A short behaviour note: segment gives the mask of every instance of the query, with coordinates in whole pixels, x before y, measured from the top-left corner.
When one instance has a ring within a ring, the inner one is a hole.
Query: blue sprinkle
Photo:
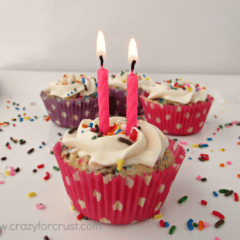
[[[82,78],[82,83],[85,84],[85,78]]]
[[[143,75],[143,77],[146,77],[146,75]]]
[[[169,223],[167,222],[165,222],[165,227],[168,228],[169,227]]]
[[[73,94],[73,92],[70,93]]]
[[[25,107],[22,109],[25,110]]]
[[[121,72],[120,74],[122,77],[123,73],[123,72]]]
[[[81,133],[84,133],[83,129]]]
[[[19,108],[17,107],[14,109],[19,110]]]
[[[20,122],[24,121],[23,120],[23,118],[20,118]]]
[[[43,146],[39,146],[40,150],[42,147]]]
[[[118,129],[116,133],[117,134],[122,130],[120,129]]]
[[[30,121],[34,121],[34,119],[30,119]]]
[[[91,129],[93,127],[93,123],[90,123],[89,126]]]
[[[69,94],[66,95],[69,96]]]
[[[189,157],[189,160],[192,160],[192,157]]]
[[[208,147],[208,144],[202,144],[202,147]]]
[[[190,231],[192,231],[194,229],[193,226],[193,219],[189,219],[187,223],[187,226]]]
[[[213,195],[216,197],[218,197],[218,196],[217,192],[213,191]]]
[[[198,92],[198,89],[196,89],[196,92]]]
[[[212,138],[207,138],[208,141],[212,141]]]
[[[189,149],[186,149],[187,152],[189,152]]]
[[[96,83],[95,82],[95,86],[98,87],[98,84]]]

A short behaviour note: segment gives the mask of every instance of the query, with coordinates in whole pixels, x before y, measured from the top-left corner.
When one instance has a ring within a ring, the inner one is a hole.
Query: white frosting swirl
[[[69,97],[78,93],[79,93],[83,96],[90,95],[97,91],[97,88],[93,77],[90,77],[85,75],[79,74],[81,75],[71,74],[67,74],[69,75],[64,75],[62,79],[58,82],[50,82],[49,86],[45,89],[45,92],[49,92],[49,95],[53,96],[57,96],[62,98]]]
[[[129,137],[123,134],[118,134],[109,136],[105,136],[94,139],[92,139],[93,136],[97,136],[97,133],[92,132],[90,127],[86,128],[81,127],[84,124],[88,124],[93,123],[94,127],[97,123],[99,126],[99,120],[98,118],[94,120],[85,119],[79,124],[78,130],[71,134],[67,131],[64,135],[62,141],[67,147],[77,150],[78,156],[81,157],[87,154],[91,156],[89,163],[89,166],[94,169],[99,169],[105,166],[109,166],[117,164],[117,160],[123,159],[123,166],[134,164],[142,164],[151,167],[153,167],[158,159],[162,158],[168,146],[168,140],[162,132],[156,127],[144,121],[140,120],[138,125],[142,128],[141,129],[135,128],[137,132],[137,140],[130,146],[125,143],[120,142],[117,138],[122,137],[129,139]],[[110,126],[116,123],[122,127],[126,127],[126,118],[122,117],[110,117]]]
[[[154,87],[150,87],[147,91],[149,94],[148,98],[151,99],[161,98],[175,102],[177,102],[183,104],[187,104],[191,102],[193,103],[197,103],[199,101],[205,101],[207,97],[206,88],[200,85],[196,85],[195,83],[187,81],[179,80],[180,81],[170,83],[170,82],[165,81],[160,84],[155,84]],[[178,85],[183,85],[185,88],[185,90],[182,88],[171,89],[174,88],[175,83],[178,83]]]
[[[126,90],[127,88],[127,78],[130,73],[129,71],[125,71],[121,76],[121,73],[116,75],[115,77],[110,77],[108,83],[109,81],[109,86],[117,87],[123,90]],[[141,88],[142,90],[146,90],[150,87],[154,85],[154,81],[150,78],[145,76],[146,75],[138,74],[137,74],[139,78],[138,81],[138,88]]]

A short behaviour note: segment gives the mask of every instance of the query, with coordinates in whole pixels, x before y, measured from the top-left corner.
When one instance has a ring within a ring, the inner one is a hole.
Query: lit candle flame
[[[106,52],[105,41],[104,36],[102,32],[103,31],[99,31],[98,33],[97,40],[97,47],[96,54],[98,57],[102,55],[103,57],[106,56]]]
[[[135,42],[134,38],[131,38],[130,42],[129,43],[128,56],[128,60],[131,61],[138,61],[138,55],[136,41]]]

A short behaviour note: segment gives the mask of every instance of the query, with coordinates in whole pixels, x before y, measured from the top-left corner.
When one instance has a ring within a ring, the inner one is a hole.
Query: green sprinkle
[[[13,102],[13,106],[14,105],[17,103]]]
[[[23,141],[23,139],[22,139],[18,142],[22,143]]]
[[[221,189],[220,188],[219,193],[228,193],[230,191],[227,189]]]
[[[35,117],[36,120],[37,118],[37,116],[33,116]]]
[[[240,135],[239,138],[240,140]]]
[[[221,124],[220,126],[221,130],[223,127]]]
[[[170,236],[171,235],[175,232],[176,228],[177,227],[173,225],[169,231]]]
[[[179,202],[177,203],[181,204],[187,200],[188,198],[189,197],[185,196],[183,197],[177,201]]]
[[[179,140],[177,139],[173,139],[175,142]]]
[[[193,223],[193,227],[198,227],[198,224],[197,223]]]
[[[118,174],[119,170],[118,172],[117,168],[115,168],[115,172],[117,172]]]
[[[66,148],[66,145],[64,145],[61,147]]]
[[[55,166],[53,166],[53,169],[57,171],[59,171],[59,168]]]
[[[93,136],[92,139],[96,139],[97,137],[98,136]]]
[[[202,145],[197,146],[200,148],[203,148]]]

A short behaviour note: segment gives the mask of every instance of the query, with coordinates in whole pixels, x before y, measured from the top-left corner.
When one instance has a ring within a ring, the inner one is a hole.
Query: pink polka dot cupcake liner
[[[48,114],[52,122],[57,125],[61,127],[71,128],[74,127],[78,127],[80,123],[83,119],[90,119],[94,120],[98,115],[98,98],[76,99],[67,100],[63,99],[53,98],[47,96],[43,90],[40,95],[46,108]]]
[[[102,174],[94,175],[94,172],[89,174],[85,171],[79,172],[78,169],[74,169],[64,162],[61,156],[61,151],[62,147],[60,141],[55,145],[54,150],[57,161],[60,168],[63,180],[67,193],[70,198],[74,208],[86,217],[102,223],[113,224],[127,224],[145,220],[159,213],[166,199],[185,156],[185,152],[182,146],[178,145],[175,141],[169,139],[169,148],[175,156],[175,162],[170,168],[163,171],[154,172],[149,176],[146,175],[142,177],[136,175],[135,179],[130,177],[123,178],[119,175],[114,178],[109,175],[104,177]]]
[[[148,93],[143,93],[140,97],[144,111],[145,116],[147,121],[152,124],[159,128],[164,134],[175,135],[181,136],[194,134],[200,131],[203,127],[206,121],[207,116],[212,104],[214,98],[208,94],[207,99],[209,100],[202,104],[199,102],[195,104],[189,105],[176,105],[164,104],[153,101],[147,98]]]
[[[126,101],[127,91],[125,90],[113,89],[109,88],[109,107],[110,115],[113,116],[126,116]],[[140,90],[138,90],[138,115],[140,115],[144,113],[141,102],[139,96],[144,92]]]

